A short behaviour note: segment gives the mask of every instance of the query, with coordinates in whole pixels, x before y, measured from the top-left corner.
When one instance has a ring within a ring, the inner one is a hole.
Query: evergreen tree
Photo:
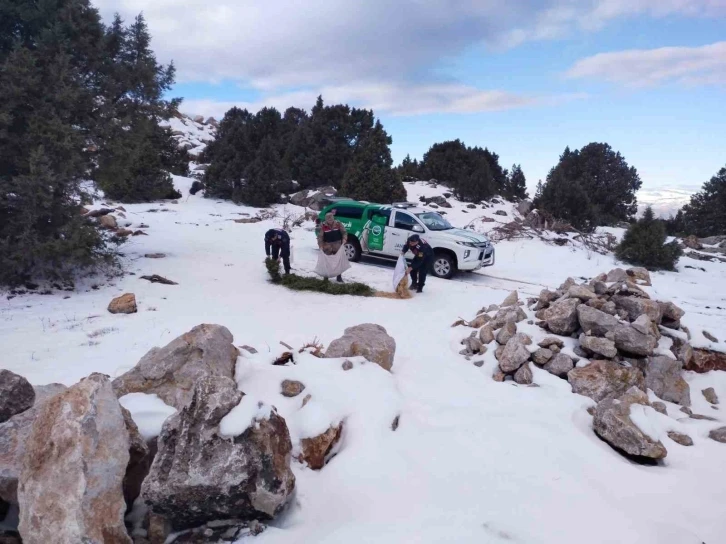
[[[173,84],[175,71],[173,64],[160,67],[150,46],[151,37],[142,14],[138,16],[127,29],[117,14],[107,34],[105,47],[107,62],[102,83],[104,100],[99,112],[103,122],[95,140],[100,149],[96,178],[100,186],[110,198],[126,201],[139,201],[177,197],[168,170],[185,172],[185,167],[181,163],[185,157],[180,153],[168,153],[175,144],[170,130],[157,127],[159,120],[168,118],[177,110],[180,100],[165,101],[163,97]]]
[[[724,167],[703,186],[702,190],[691,197],[690,203],[684,206],[682,218],[684,230],[688,233],[703,237],[726,234],[726,167]]]
[[[487,160],[483,156],[470,158],[470,160],[474,163],[466,168],[466,172],[454,190],[459,200],[471,202],[478,202],[495,195],[496,183],[494,179]]]
[[[282,181],[283,171],[275,140],[271,136],[267,136],[261,143],[254,160],[246,169],[245,178],[233,195],[233,200],[257,207],[265,207],[277,201],[279,197],[278,184]]]
[[[410,155],[407,154],[397,169],[400,176],[404,181],[414,181],[420,179],[420,168],[417,160],[415,159],[411,160]]]
[[[644,216],[630,227],[621,242],[616,249],[616,256],[627,263],[648,268],[652,270],[675,270],[675,266],[682,253],[676,241],[666,244],[667,235],[665,226],[663,222],[655,219],[652,207],[647,207]]]
[[[85,0],[60,0],[53,2],[37,2],[1,0],[0,5],[0,284],[18,284],[34,276],[65,277],[81,268],[92,267],[110,259],[111,255],[101,234],[80,217],[80,203],[84,196],[81,185],[91,166],[91,156],[85,149],[97,106],[97,76],[104,61],[103,48],[104,30],[96,10]]]
[[[526,186],[526,179],[520,165],[513,165],[508,178],[506,196],[511,199],[525,200],[529,197]]]
[[[353,159],[345,174],[341,188],[341,194],[355,199],[381,203],[389,203],[406,199],[406,192],[398,173],[392,167],[392,160],[389,147],[392,141],[383,128],[380,122],[376,122],[374,128],[363,138],[355,152]]]
[[[541,193],[534,205],[548,211],[556,218],[568,221],[574,228],[587,232],[594,230],[597,225],[594,216],[593,205],[587,192],[578,181],[567,177],[561,169],[553,168],[548,175],[547,182],[541,189]]]
[[[541,200],[544,189],[544,184],[543,186],[542,180],[539,180],[536,187],[534,201],[535,206],[536,206],[540,205],[538,204]]]

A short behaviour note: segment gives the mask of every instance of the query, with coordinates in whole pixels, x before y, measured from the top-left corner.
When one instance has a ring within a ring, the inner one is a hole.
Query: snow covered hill
[[[187,150],[191,158],[195,160],[199,157],[200,153],[205,149],[208,143],[214,140],[218,126],[218,122],[213,118],[209,118],[206,120],[200,116],[193,117],[179,113],[178,115],[160,123],[162,126],[166,126],[170,128],[179,146]]]
[[[237,362],[237,381],[249,400],[276,406],[289,423],[293,441],[345,419],[345,430],[336,456],[319,472],[293,460],[297,491],[289,510],[254,540],[260,543],[431,543],[614,544],[718,544],[726,533],[726,487],[720,483],[726,446],[708,438],[709,429],[726,424],[722,409],[712,409],[700,392],[710,386],[726,400],[726,372],[684,373],[693,397],[693,412],[714,417],[716,422],[680,417],[677,406],[667,403],[673,426],[693,437],[694,447],[683,447],[663,437],[669,454],[660,466],[644,466],[625,459],[592,433],[591,399],[572,393],[568,382],[534,367],[535,388],[493,381],[494,349],[470,362],[458,353],[469,330],[450,327],[460,316],[468,320],[489,304],[499,304],[515,288],[522,298],[538,296],[542,289],[554,289],[568,277],[588,279],[619,266],[611,254],[601,255],[573,242],[559,245],[532,238],[497,242],[496,266],[447,281],[431,278],[426,292],[407,301],[291,292],[269,283],[264,264],[264,231],[305,210],[291,205],[275,206],[276,216],[252,224],[234,221],[257,216],[260,210],[187,193],[193,179],[174,177],[184,197],[177,203],[123,205],[130,229],[142,229],[149,235],[132,237],[122,246],[125,275],[79,281],[76,292],[5,294],[0,301],[0,338],[4,347],[1,366],[27,377],[33,385],[58,382],[70,385],[95,371],[115,377],[132,368],[151,347],[164,345],[202,322],[224,325],[233,333],[235,345],[255,347],[255,356],[243,350]],[[682,322],[693,332],[692,344],[726,352],[726,265],[681,259],[678,273],[656,272],[648,292],[656,299],[673,301],[687,312]],[[305,355],[295,366],[270,366],[285,349],[281,341],[297,349],[316,338],[326,346],[348,327],[363,323],[381,324],[397,342],[392,373],[371,365],[345,372],[331,362]],[[455,226],[486,231],[522,217],[510,202],[472,208],[449,198],[451,208],[439,208]],[[310,275],[318,258],[312,222],[291,230],[294,272]],[[344,276],[390,292],[392,269],[388,264],[366,261],[355,264]],[[136,405],[134,416],[151,433],[171,411],[164,405]],[[282,397],[279,386],[282,379],[301,380],[312,397],[310,406],[302,411],[299,400]],[[106,309],[111,299],[124,293],[135,293],[139,313],[113,316]],[[208,125],[183,120],[186,139],[198,148],[212,132]],[[409,200],[442,195],[446,189],[419,182],[407,185]],[[140,277],[153,274],[165,276],[179,285],[151,284]],[[396,432],[389,427],[395,415],[400,416]],[[704,330],[720,341],[706,339]]]

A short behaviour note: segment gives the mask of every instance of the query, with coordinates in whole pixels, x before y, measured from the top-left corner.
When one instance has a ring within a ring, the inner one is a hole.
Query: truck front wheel
[[[454,259],[446,253],[435,253],[432,268],[433,275],[439,278],[445,279],[449,279],[456,273],[456,265]]]
[[[344,250],[347,257],[349,261],[354,262],[360,261],[362,252],[361,247],[357,239],[349,237],[347,241],[344,246]]]

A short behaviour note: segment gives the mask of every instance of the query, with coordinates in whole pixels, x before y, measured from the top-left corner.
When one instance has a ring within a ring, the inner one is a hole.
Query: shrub
[[[675,266],[682,253],[682,251],[676,242],[665,243],[667,237],[664,222],[655,219],[652,209],[648,207],[645,212],[643,218],[630,226],[623,239],[616,249],[616,256],[625,262],[653,270],[663,269],[668,270],[675,270]]]

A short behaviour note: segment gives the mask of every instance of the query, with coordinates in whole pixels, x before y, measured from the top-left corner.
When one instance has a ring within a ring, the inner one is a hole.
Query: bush
[[[616,256],[627,263],[639,266],[643,266],[651,270],[675,270],[675,265],[682,254],[682,250],[675,241],[666,244],[666,229],[663,222],[655,219],[652,209],[648,206],[643,218],[630,226],[623,239],[616,249]]]
[[[335,295],[348,295],[369,297],[374,295],[373,289],[366,285],[361,283],[341,283],[326,281],[321,279],[309,277],[304,277],[293,274],[282,276],[279,270],[279,262],[272,259],[266,259],[266,266],[271,278],[272,283],[282,285],[290,289],[300,291],[312,291]]]

